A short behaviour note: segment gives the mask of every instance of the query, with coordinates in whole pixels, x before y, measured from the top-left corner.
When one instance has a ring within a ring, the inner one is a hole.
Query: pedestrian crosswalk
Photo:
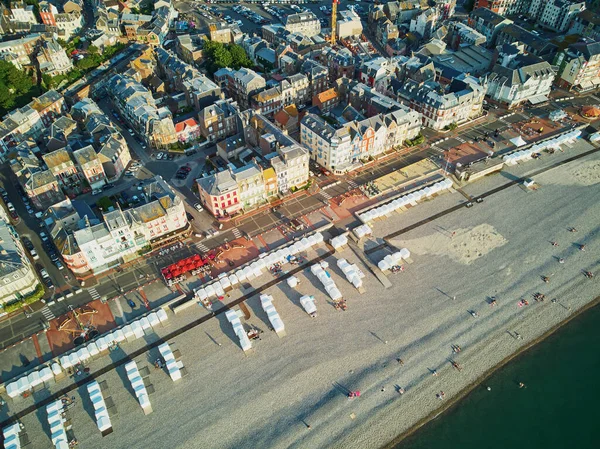
[[[94,287],[90,288],[89,287],[88,291],[91,296],[93,300],[96,300],[100,299],[101,296],[100,295]]]
[[[325,191],[321,190],[319,193],[321,196],[328,200],[330,200],[332,198],[331,195],[330,195]]]
[[[232,227],[233,236],[234,234],[235,238],[241,238],[242,236],[242,234],[240,230],[236,227],[234,227],[233,229]]]
[[[353,180],[348,180],[347,183],[353,188],[357,188],[358,186],[358,184]]]
[[[44,317],[49,321],[54,319],[55,317],[55,316],[49,307],[46,305],[45,307],[41,309],[41,311]]]
[[[197,243],[196,246],[200,251],[205,252],[205,253],[209,251],[209,248],[207,247],[202,243]]]
[[[462,143],[466,143],[466,141],[460,136],[455,136],[455,139]]]

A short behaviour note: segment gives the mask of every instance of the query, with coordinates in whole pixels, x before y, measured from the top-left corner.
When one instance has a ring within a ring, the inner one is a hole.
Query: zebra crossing
[[[326,191],[322,190],[319,193],[321,196],[328,200],[330,200],[332,198],[331,195],[329,195]]]
[[[235,238],[241,238],[242,236],[242,234],[240,230],[236,227],[235,227],[231,230]]]
[[[466,139],[465,141],[462,137],[458,136],[453,137],[460,142],[462,143],[466,143]]]
[[[49,321],[55,319],[55,316],[49,307],[47,305],[43,307],[45,308],[40,309],[45,319]]]
[[[88,293],[89,293],[93,300],[97,300],[101,298],[101,296],[94,287],[92,287],[88,289]]]
[[[350,187],[354,188],[358,188],[359,187],[357,183],[353,180],[348,180],[347,182],[350,186]]]
[[[201,251],[205,253],[210,251],[211,250],[202,243],[200,242],[195,245],[200,251]]]

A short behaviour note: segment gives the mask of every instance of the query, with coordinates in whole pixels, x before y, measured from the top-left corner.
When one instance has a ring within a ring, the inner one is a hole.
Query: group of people
[[[594,276],[592,272],[584,269],[583,274],[589,279],[590,279]],[[582,243],[583,244],[577,244],[578,247],[580,251],[585,251],[586,249],[586,245]],[[542,280],[546,283],[549,283],[550,279],[548,276],[542,276]],[[569,232],[573,233],[577,232],[577,229],[573,227],[568,227]],[[564,264],[566,259],[561,257],[557,259],[560,264]],[[556,247],[560,246],[559,245],[557,241],[551,241],[552,246]]]

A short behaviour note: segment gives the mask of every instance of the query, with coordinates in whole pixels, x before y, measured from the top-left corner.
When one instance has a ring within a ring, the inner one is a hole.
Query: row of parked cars
[[[245,17],[252,22],[256,24],[265,24],[270,22],[268,20],[259,14],[253,11],[249,8],[245,6],[239,5],[235,5],[232,9],[237,13]],[[235,21],[241,26],[241,21]],[[224,19],[227,21],[228,16]]]

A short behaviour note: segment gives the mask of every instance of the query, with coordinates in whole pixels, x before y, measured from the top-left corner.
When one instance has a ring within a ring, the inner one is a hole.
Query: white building
[[[304,13],[290,14],[287,18],[284,28],[292,33],[299,33],[304,35],[310,37],[320,34],[321,29],[320,21],[314,13],[310,12],[302,12]]]
[[[39,23],[38,22],[35,16],[34,9],[33,5],[28,5],[24,2],[12,2],[10,7],[12,14],[10,20],[13,22],[35,24]]]
[[[55,41],[45,41],[40,48],[37,59],[42,74],[47,74],[51,76],[55,76],[60,74],[64,74],[70,71],[73,67],[72,60],[67,55],[64,49]]]
[[[7,218],[3,208],[1,208],[0,215],[0,304],[6,304],[22,298],[27,295],[35,291],[39,283],[36,273],[30,262],[20,241],[19,236],[13,227],[7,223]]]
[[[536,0],[532,0],[529,10],[529,15],[544,27],[549,28],[556,31],[563,32],[568,30],[572,22],[579,13],[585,9],[585,2],[580,2],[564,0],[552,0],[548,1]]]
[[[74,237],[78,247],[90,270],[96,274],[139,257],[138,250],[148,246],[160,246],[161,242],[185,231],[189,228],[183,200],[158,176],[154,181],[146,185],[140,193],[140,197],[145,198],[144,204],[123,211],[119,209],[104,214],[104,220],[101,224],[92,225],[88,222],[86,226],[74,232]]]
[[[567,89],[573,89],[582,92],[597,89],[600,85],[600,42],[594,42],[589,40],[573,44],[558,54],[555,63],[559,68],[558,73],[557,84],[561,87]]]
[[[516,54],[508,48],[514,46],[503,45],[497,62],[488,78],[488,96],[495,101],[505,104],[510,108],[526,102],[536,104],[547,101],[555,76],[555,72],[549,63],[534,55]]]
[[[69,14],[65,13],[61,14],[56,14],[54,17],[58,30],[64,32],[63,38],[66,40],[70,39],[72,36],[82,29],[84,22],[83,15],[79,12],[74,12]]]
[[[342,174],[360,167],[360,162],[376,157],[393,148],[401,145],[408,139],[412,139],[418,135],[422,126],[421,114],[408,108],[404,108],[385,114],[381,114],[359,121],[353,121],[336,128],[326,122],[318,116],[310,113],[305,115],[301,122],[301,143],[310,150],[311,158],[325,168],[337,174]]]
[[[284,194],[293,189],[304,186],[308,182],[309,176],[309,152],[298,145],[294,145],[289,147],[279,148],[276,155],[270,159],[273,168],[277,176],[277,184],[279,192]]]
[[[455,79],[444,89],[438,82],[428,81],[420,83],[408,78],[397,95],[410,102],[410,107],[422,114],[424,126],[437,130],[442,130],[452,125],[458,125],[481,116],[483,109],[483,102],[487,86],[480,84],[479,80],[473,77],[461,75],[461,77]]]
[[[360,18],[356,12],[352,10],[344,10],[339,12],[339,17],[336,23],[336,34],[339,39],[341,39],[352,36],[359,36],[363,33],[363,28],[362,23]]]

